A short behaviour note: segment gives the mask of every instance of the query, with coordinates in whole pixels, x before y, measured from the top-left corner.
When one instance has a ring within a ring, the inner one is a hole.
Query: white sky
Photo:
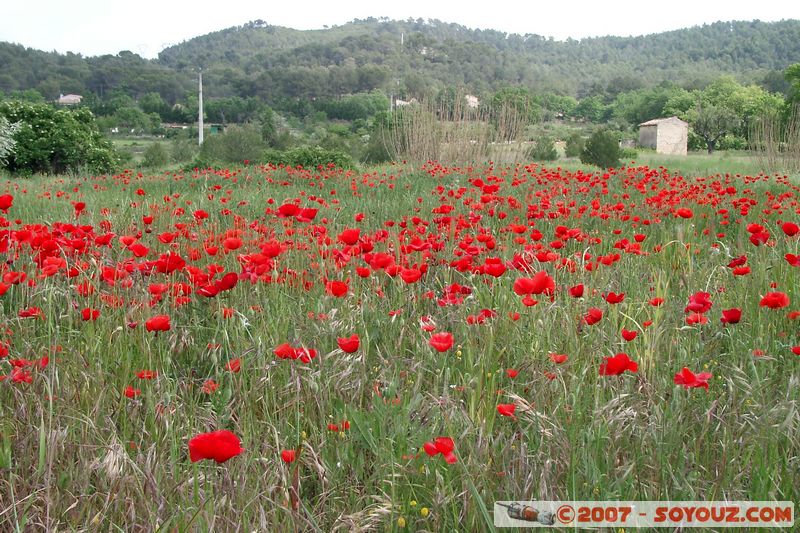
[[[174,0],[4,0],[0,12],[0,41],[8,41],[43,50],[97,55],[129,50],[151,59],[165,47],[203,34],[260,19],[270,24],[300,29],[321,29],[325,25],[341,25],[356,18],[387,17],[392,19],[423,18],[457,23],[471,28],[492,29],[520,34],[531,33],[559,39],[612,35],[625,36],[646,34],[700,25],[721,20],[763,20],[800,19],[800,2],[795,0],[669,0],[662,2],[639,0],[532,0],[517,2],[504,1],[400,0],[385,2],[378,0],[281,1],[236,0],[179,2]],[[660,4],[668,8],[662,12],[657,9]]]

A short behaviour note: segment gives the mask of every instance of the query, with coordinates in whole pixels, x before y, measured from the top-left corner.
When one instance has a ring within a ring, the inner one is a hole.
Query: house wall
[[[679,123],[662,123],[657,129],[657,133],[656,152],[661,154],[676,155],[687,155],[688,130],[687,126]]]
[[[655,149],[657,148],[657,128],[656,124],[651,126],[644,126],[640,127],[639,136],[639,145],[643,147]]]

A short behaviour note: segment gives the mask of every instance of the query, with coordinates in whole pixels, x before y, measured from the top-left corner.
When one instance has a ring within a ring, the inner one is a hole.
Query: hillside
[[[9,92],[36,88],[47,99],[71,92],[101,96],[116,89],[134,98],[157,91],[168,104],[182,101],[193,87],[194,67],[204,67],[208,97],[236,96],[257,98],[273,104],[289,99],[333,96],[380,88],[386,92],[411,97],[450,84],[478,93],[509,85],[523,85],[531,89],[581,97],[598,93],[612,94],[668,82],[690,88],[702,86],[725,73],[743,82],[763,83],[769,90],[781,90],[781,69],[800,60],[800,21],[762,22],[724,22],[640,37],[606,37],[578,40],[557,41],[536,35],[518,35],[489,30],[477,30],[438,21],[366,19],[323,30],[299,31],[258,21],[201,36],[163,50],[157,60],[148,61],[130,52],[96,57],[44,52],[0,42],[0,91]]]
[[[366,19],[325,30],[301,31],[272,26],[260,21],[203,36],[163,50],[158,63],[178,69],[192,64],[225,71],[228,85],[246,88],[252,94],[295,91],[310,96],[324,96],[362,85],[394,85],[414,95],[433,85],[462,85],[477,92],[511,84],[521,84],[537,90],[582,96],[617,82],[623,91],[631,85],[652,86],[668,80],[683,85],[700,85],[722,74],[732,74],[744,81],[760,81],[769,71],[780,70],[800,59],[800,21],[765,22],[725,22],[640,37],[605,37],[561,42],[535,35],[518,35],[489,30],[477,30],[438,21],[397,21]]]

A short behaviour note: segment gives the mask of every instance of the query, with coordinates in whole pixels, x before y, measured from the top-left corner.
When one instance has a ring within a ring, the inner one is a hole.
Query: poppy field
[[[302,169],[257,165],[194,172],[0,180],[0,530],[162,531],[482,531],[492,529],[491,509],[495,500],[798,500],[800,461],[800,182],[795,176],[723,174],[692,177],[635,164],[603,173],[528,165],[450,167],[431,162],[421,167],[394,165],[364,173],[331,167]]]

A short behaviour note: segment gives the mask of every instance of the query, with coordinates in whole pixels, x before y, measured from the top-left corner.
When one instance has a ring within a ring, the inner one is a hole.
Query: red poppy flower
[[[284,463],[289,464],[295,461],[296,459],[296,450],[282,450],[281,453],[281,458]]]
[[[457,459],[453,452],[454,448],[454,443],[451,437],[438,437],[432,442],[426,442],[423,446],[424,451],[430,456],[434,456],[441,453],[444,457],[445,461],[450,464],[456,463]]]
[[[205,394],[213,394],[219,388],[219,384],[212,379],[207,379],[204,383],[201,390]]]
[[[519,372],[519,371],[515,369],[510,368],[506,370],[506,375],[510,378],[516,378]]]
[[[691,209],[683,207],[684,208],[679,208],[676,212],[677,216],[681,218],[688,219],[693,217],[693,213]]]
[[[722,311],[722,316],[720,320],[724,324],[734,324],[738,323],[741,319],[742,310],[739,308],[732,308],[730,309],[726,309]]]
[[[651,299],[650,298],[649,303],[650,305],[656,307],[660,306],[665,302],[664,298],[659,297],[655,297]]]
[[[141,390],[128,385],[124,391],[124,395],[129,399],[133,399],[141,395]]]
[[[145,323],[146,328],[148,332],[157,331],[166,331],[170,330],[170,317],[167,315],[157,315],[147,320]]]
[[[0,196],[0,210],[5,213],[12,207],[14,198],[11,194],[4,194]]]
[[[206,459],[212,459],[218,463],[223,463],[231,458],[236,456],[243,452],[239,438],[234,434],[226,429],[212,432],[200,434],[192,438],[188,443],[190,458],[191,462],[195,462]]]
[[[497,410],[500,415],[508,417],[513,417],[516,409],[516,404],[512,403],[507,404],[497,404]]]
[[[690,313],[686,318],[686,325],[707,324],[708,322],[708,318],[706,315],[699,313]]]
[[[769,292],[761,299],[760,304],[761,307],[768,307],[772,309],[775,309],[787,307],[790,303],[790,301],[788,297],[785,293],[776,291],[777,292]]]
[[[625,298],[625,293],[619,293],[619,294],[612,292],[607,293],[609,294],[604,295],[604,299],[610,304],[617,304],[622,302]]]
[[[87,321],[94,321],[100,316],[100,311],[96,309],[84,308],[81,313],[82,320]]]
[[[241,359],[239,358],[235,358],[237,359],[229,360],[226,364],[226,370],[227,370],[233,373],[237,373],[240,371],[241,367]]]
[[[587,313],[583,317],[584,322],[588,325],[592,325],[598,323],[602,319],[603,315],[602,310],[593,307],[588,309]]]
[[[584,286],[583,284],[579,284],[569,288],[568,291],[571,297],[578,298],[582,297],[584,292]]]
[[[44,319],[44,315],[42,311],[39,307],[30,307],[26,309],[20,310],[18,313],[19,318],[39,318]]]
[[[432,335],[429,341],[429,345],[437,351],[440,352],[444,352],[451,349],[454,343],[454,338],[451,332],[440,332]]]
[[[708,385],[707,381],[713,376],[709,373],[703,372],[704,373],[695,374],[685,367],[684,367],[681,372],[675,374],[674,379],[674,384],[682,385],[686,388],[702,387],[703,388],[708,389]]]
[[[791,348],[793,354],[798,355],[800,356],[800,345],[796,345]]]
[[[797,223],[787,221],[783,223],[781,227],[783,231],[788,237],[792,237],[796,235],[800,232],[800,227]]]
[[[604,362],[600,364],[599,375],[620,375],[627,371],[634,372],[638,372],[638,363],[631,360],[627,354],[623,353],[619,353],[612,357],[604,357]]]
[[[637,331],[633,330],[628,330],[623,328],[621,331],[622,336],[625,341],[629,342],[635,339],[638,333]]]
[[[701,291],[692,294],[689,298],[689,302],[684,311],[686,313],[705,313],[710,310],[713,304],[710,299],[710,293]]]
[[[551,353],[550,352],[549,357],[555,364],[561,364],[565,363],[568,359],[568,354],[563,354]]]
[[[356,334],[354,334],[349,337],[345,338],[337,338],[337,343],[340,349],[347,353],[353,353],[359,349],[360,343],[360,337]]]
[[[555,283],[552,277],[545,271],[537,272],[532,278],[519,278],[514,283],[513,290],[517,295],[522,296],[532,294],[543,294],[552,295],[555,289]]]
[[[138,372],[136,374],[137,378],[149,380],[156,378],[158,375],[158,371],[148,370],[143,370]]]
[[[340,281],[327,281],[325,284],[326,293],[335,297],[342,297],[346,295],[348,291],[349,287],[347,283]]]
[[[406,284],[410,284],[414,283],[420,279],[423,273],[418,269],[414,268],[402,268],[400,271],[400,277]]]
[[[342,243],[348,245],[353,245],[357,243],[359,239],[360,233],[360,229],[356,228],[350,228],[344,230],[338,235],[337,240]]]
[[[731,260],[728,264],[728,268],[734,268],[739,267],[745,265],[747,261],[747,257],[746,255],[742,255]]]

